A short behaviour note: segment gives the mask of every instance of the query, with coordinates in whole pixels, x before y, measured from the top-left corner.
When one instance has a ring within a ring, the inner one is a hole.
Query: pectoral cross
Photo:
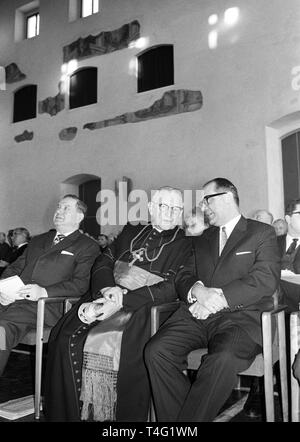
[[[133,251],[132,253],[133,259],[129,264],[130,267],[132,267],[137,260],[141,262],[142,260],[143,262],[143,256],[144,250],[143,248],[136,251]]]

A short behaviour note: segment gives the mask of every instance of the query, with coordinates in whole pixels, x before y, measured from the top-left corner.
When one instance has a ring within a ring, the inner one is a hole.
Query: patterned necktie
[[[289,247],[287,251],[286,252],[287,256],[288,255],[292,254],[295,250],[297,246],[298,238],[293,238],[292,242]]]
[[[221,229],[220,241],[220,245],[219,254],[220,256],[226,243],[228,238],[227,239],[226,229],[224,225]]]
[[[65,235],[57,233],[53,241],[54,246],[55,245],[57,244],[65,238]]]

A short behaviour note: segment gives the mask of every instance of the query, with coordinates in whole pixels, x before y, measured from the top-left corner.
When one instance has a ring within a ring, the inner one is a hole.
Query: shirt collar
[[[239,221],[241,217],[241,214],[238,215],[225,224],[219,227],[221,232],[222,227],[225,227],[227,237],[228,239],[233,230]]]
[[[70,232],[64,233],[62,233],[57,230],[56,233],[55,237],[60,234],[65,236],[65,237],[70,235],[76,231],[77,229],[74,230]]]

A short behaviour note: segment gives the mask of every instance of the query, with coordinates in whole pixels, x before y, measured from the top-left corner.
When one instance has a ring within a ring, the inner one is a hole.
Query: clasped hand
[[[94,315],[96,320],[103,320],[111,316],[122,308],[123,304],[123,291],[119,286],[112,287],[106,288],[102,290],[102,294],[103,298],[100,298],[94,301],[89,308],[90,312]]]
[[[205,319],[211,314],[213,314],[229,306],[228,305],[226,299],[223,294],[221,289],[215,288],[210,288],[203,286],[197,283],[192,289],[192,297],[196,298],[196,302],[189,307],[189,309],[193,316],[198,319]]]
[[[16,301],[14,300],[21,300],[23,299],[36,302],[39,299],[43,297],[48,297],[46,289],[43,288],[36,284],[29,284],[22,287],[22,288],[17,291],[15,299],[14,298],[10,296],[6,296],[3,292],[0,292],[0,304],[4,305],[6,306]]]

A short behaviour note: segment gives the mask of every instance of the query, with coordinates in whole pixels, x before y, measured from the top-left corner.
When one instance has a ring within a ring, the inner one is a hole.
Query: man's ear
[[[79,225],[83,220],[84,218],[84,214],[82,212],[78,212],[78,221]]]
[[[292,218],[288,215],[285,215],[285,219],[288,224],[290,224],[290,218]]]

